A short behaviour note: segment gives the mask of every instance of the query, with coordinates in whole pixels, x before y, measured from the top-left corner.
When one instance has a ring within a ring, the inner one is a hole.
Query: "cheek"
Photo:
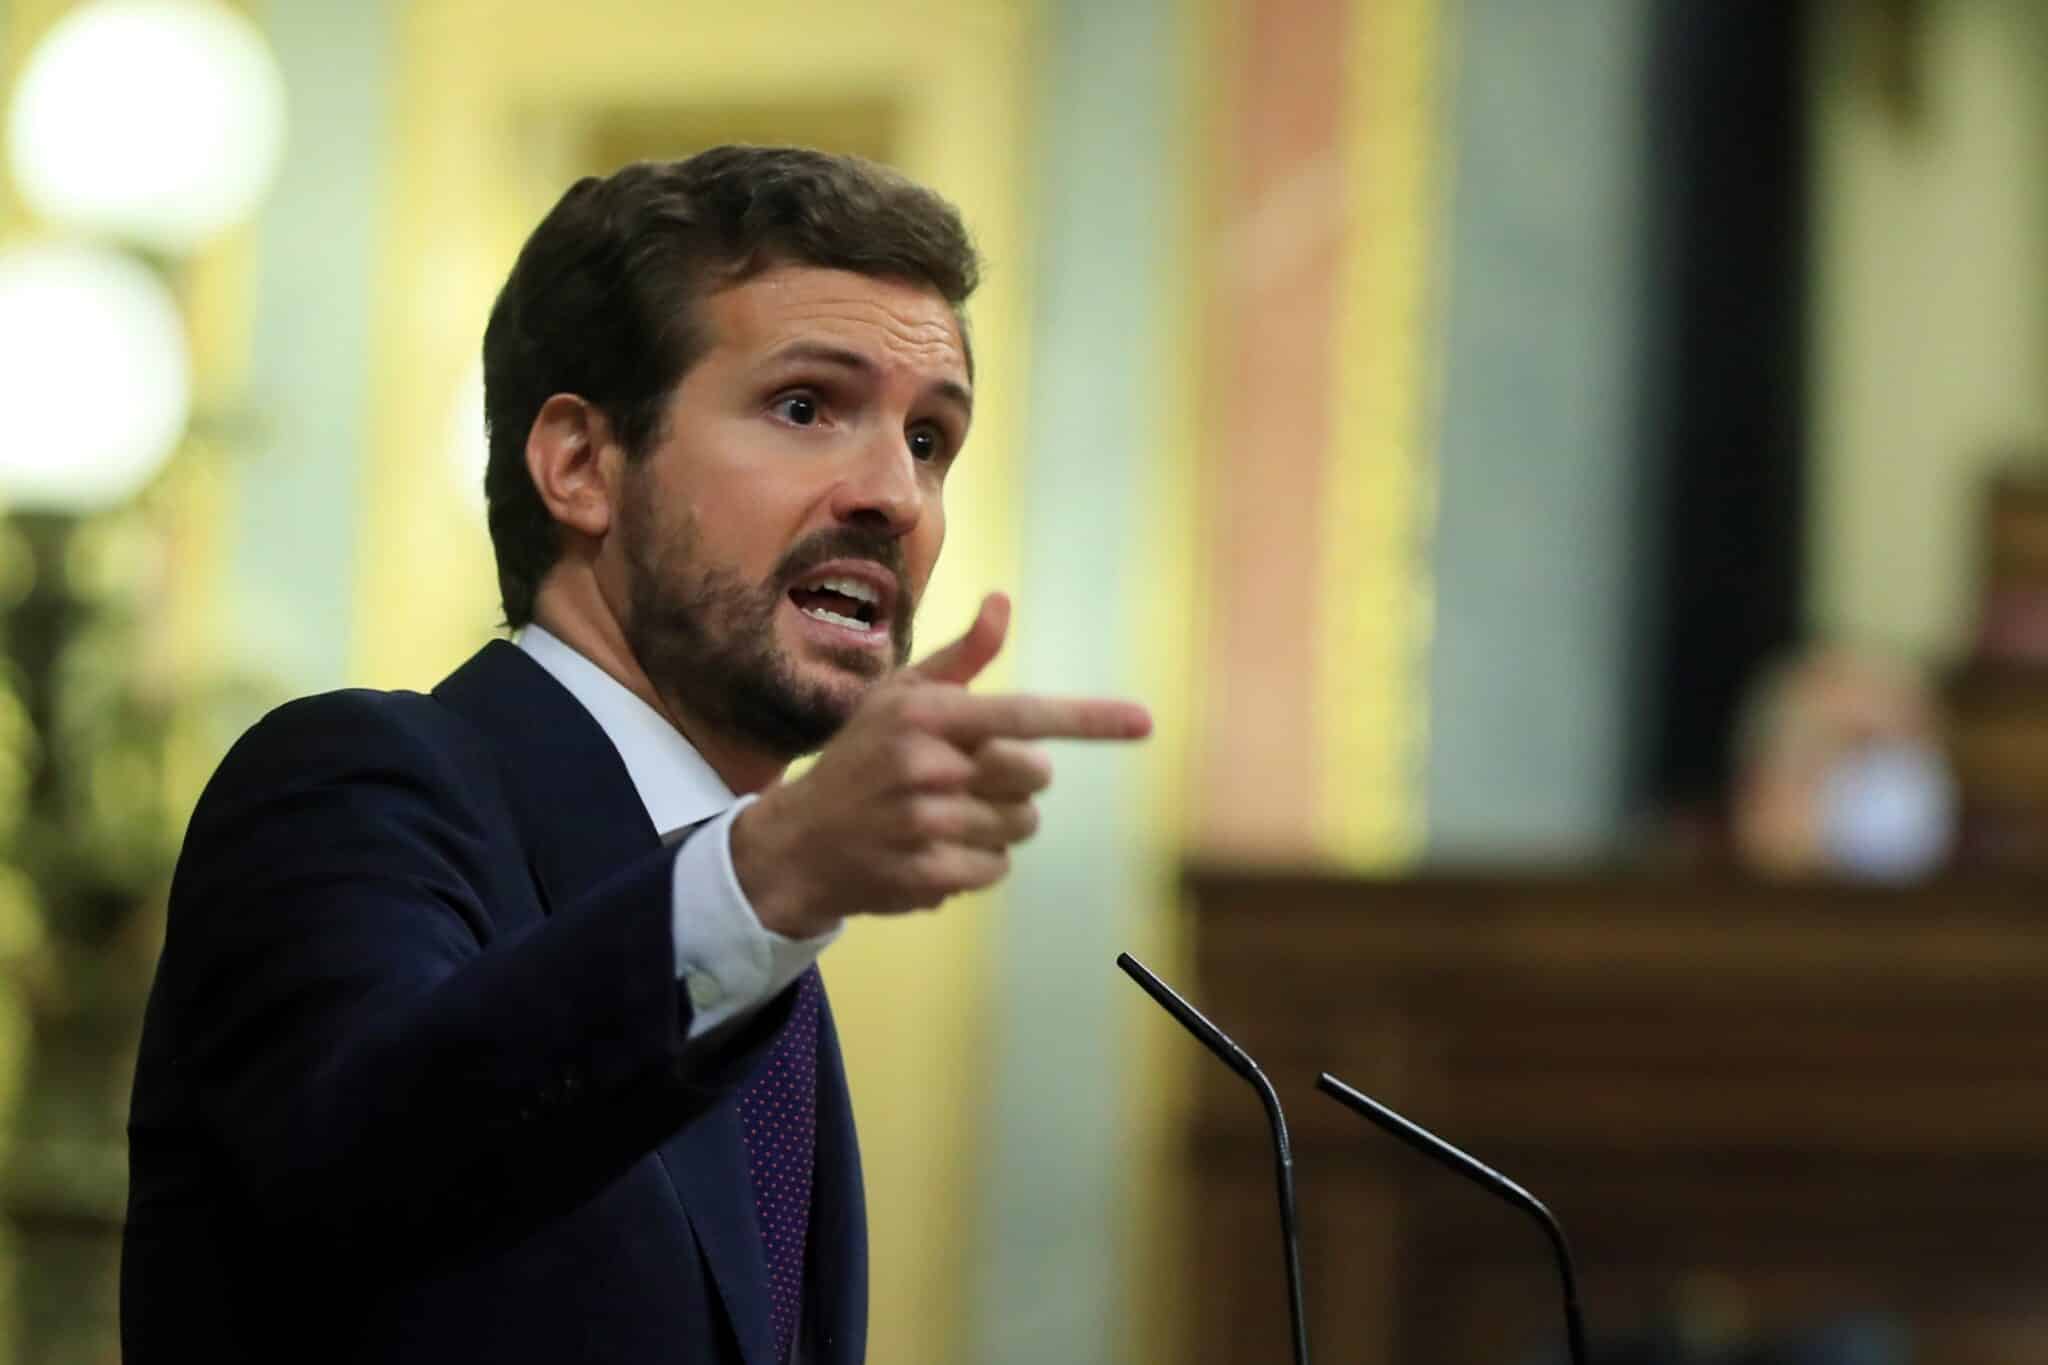
[[[718,471],[719,477],[698,479],[688,491],[687,502],[705,554],[754,578],[773,568],[802,531],[814,500],[809,492],[771,469]]]

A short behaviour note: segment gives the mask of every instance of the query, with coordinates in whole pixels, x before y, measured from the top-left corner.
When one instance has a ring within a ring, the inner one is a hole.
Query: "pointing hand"
[[[974,695],[966,688],[1002,650],[1011,613],[1007,597],[991,593],[962,637],[872,688],[805,776],[771,789],[735,819],[732,836],[735,870],[764,927],[793,938],[825,933],[850,913],[891,913],[935,907],[953,894],[989,886],[1008,873],[1010,846],[1032,836],[1039,822],[1034,797],[1051,782],[1051,763],[1034,742],[1047,739],[1134,740],[1150,734],[1151,718],[1142,706],[1118,700],[1027,695]]]

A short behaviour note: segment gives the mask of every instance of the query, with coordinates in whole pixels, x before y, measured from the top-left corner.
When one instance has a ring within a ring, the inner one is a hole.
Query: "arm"
[[[685,1049],[692,1009],[675,982],[671,931],[674,849],[656,849],[545,919],[508,937],[489,902],[526,869],[499,866],[511,841],[484,830],[482,809],[442,758],[378,700],[345,694],[285,708],[256,729],[225,763],[193,821],[174,890],[165,979],[173,985],[179,1079],[222,1144],[245,1197],[264,1218],[305,1226],[341,1246],[403,1247],[428,1258],[466,1241],[511,1234],[576,1206],[732,1088],[784,1011],[771,1005],[719,1049]]]

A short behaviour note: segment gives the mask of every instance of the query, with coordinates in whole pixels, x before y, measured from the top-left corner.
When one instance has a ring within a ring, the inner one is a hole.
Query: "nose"
[[[839,524],[862,525],[899,537],[909,534],[923,516],[925,495],[915,461],[902,437],[886,435],[863,444],[853,456],[833,492],[832,511]]]

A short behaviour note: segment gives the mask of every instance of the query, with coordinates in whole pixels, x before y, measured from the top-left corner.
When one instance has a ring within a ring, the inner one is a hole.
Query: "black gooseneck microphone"
[[[1468,1178],[1531,1215],[1540,1225],[1552,1246],[1562,1282],[1571,1365],[1586,1365],[1586,1351],[1574,1264],[1561,1226],[1545,1205],[1523,1187],[1446,1141],[1326,1072],[1319,1075],[1317,1088],[1414,1149]]]
[[[1291,1152],[1284,1116],[1276,1091],[1259,1067],[1240,1046],[1128,953],[1120,953],[1116,964],[1203,1045],[1258,1092],[1268,1118],[1276,1156],[1276,1176],[1291,1318],[1294,1365],[1308,1365],[1309,1358]]]

